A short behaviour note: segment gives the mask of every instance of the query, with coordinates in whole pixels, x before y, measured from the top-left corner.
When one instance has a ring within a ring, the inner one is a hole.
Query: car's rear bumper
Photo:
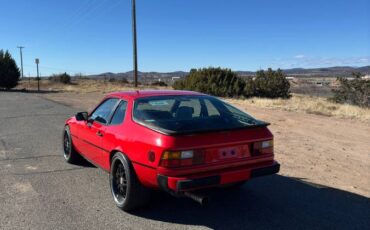
[[[158,184],[160,188],[166,191],[173,192],[178,192],[194,190],[204,188],[230,184],[239,182],[247,180],[256,177],[274,174],[279,172],[280,168],[280,164],[275,161],[273,163],[256,165],[252,167],[244,168],[238,168],[230,170],[226,170],[215,173],[199,175],[198,176],[180,177],[172,177],[161,175],[157,175]]]

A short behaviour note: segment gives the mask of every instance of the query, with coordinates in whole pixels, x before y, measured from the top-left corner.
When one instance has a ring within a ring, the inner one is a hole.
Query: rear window
[[[152,129],[168,134],[194,133],[221,130],[235,129],[251,127],[263,125],[267,125],[267,123],[257,120],[249,115],[230,105],[214,97],[208,96],[188,96],[181,95],[179,96],[159,96],[142,98],[135,100],[133,115],[135,121]]]

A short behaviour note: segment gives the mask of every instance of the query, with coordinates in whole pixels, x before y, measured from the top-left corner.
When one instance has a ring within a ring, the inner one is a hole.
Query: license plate
[[[234,158],[238,156],[238,152],[236,148],[224,148],[219,150],[219,159],[223,159]]]

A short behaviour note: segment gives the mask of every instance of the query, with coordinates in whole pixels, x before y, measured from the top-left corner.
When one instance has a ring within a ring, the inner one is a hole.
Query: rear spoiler
[[[193,135],[205,133],[216,132],[220,132],[236,130],[242,130],[251,129],[255,128],[266,127],[270,125],[270,123],[263,121],[258,120],[259,124],[249,125],[249,126],[234,128],[224,129],[220,129],[200,130],[201,131],[193,130],[177,131],[169,130],[165,129],[149,125],[142,122],[137,122],[137,123],[150,129],[156,132],[169,136],[189,135]]]

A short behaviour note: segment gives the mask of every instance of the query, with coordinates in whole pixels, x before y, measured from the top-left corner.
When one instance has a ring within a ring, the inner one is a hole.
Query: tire
[[[131,211],[145,205],[149,202],[150,198],[150,191],[142,185],[138,179],[131,162],[129,160],[124,154],[118,152],[114,154],[111,163],[111,171],[109,175],[110,186],[114,202],[121,209],[125,211]]]
[[[64,154],[63,154],[65,161],[71,164],[76,164],[81,162],[81,157],[74,148],[73,145],[69,126],[65,126],[63,134],[63,150]]]

